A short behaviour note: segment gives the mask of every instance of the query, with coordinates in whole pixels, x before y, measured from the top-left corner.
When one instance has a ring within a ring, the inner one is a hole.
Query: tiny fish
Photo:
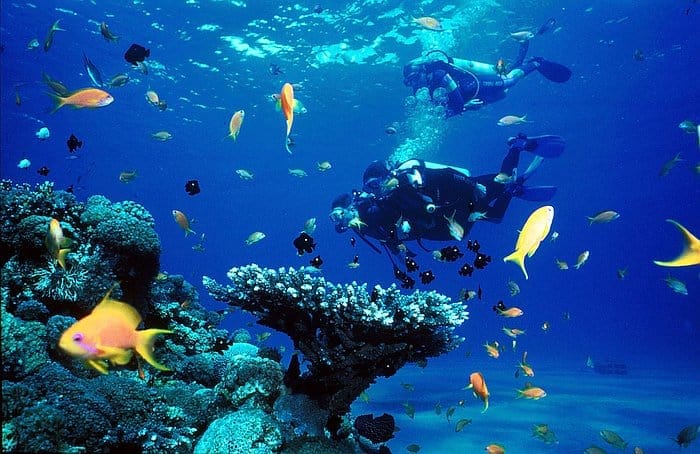
[[[306,177],[307,175],[307,173],[302,169],[288,169],[288,172],[289,174],[298,178]]]
[[[366,391],[362,391],[359,396],[360,400],[365,403],[369,403],[370,399],[370,397]]]
[[[511,126],[529,122],[526,119],[526,114],[521,117],[511,115],[507,115],[498,120],[497,125],[500,126]]]
[[[589,257],[590,253],[588,250],[584,250],[578,257],[576,264],[574,265],[575,269],[578,269],[586,263]]]
[[[555,258],[555,263],[556,261],[557,267],[561,270],[568,270],[569,268],[567,262],[559,260]]]
[[[627,274],[627,267],[619,269],[618,269],[616,273],[619,280],[624,280]]]
[[[260,241],[266,237],[265,233],[258,231],[251,233],[245,241],[246,245],[250,245],[256,243]]]
[[[408,452],[414,453],[418,453],[419,452],[421,448],[420,445],[416,444],[411,444],[405,447]]]
[[[668,175],[669,172],[675,167],[678,162],[684,161],[684,160],[680,158],[680,152],[679,152],[671,159],[664,163],[659,172],[659,176],[662,177]]]
[[[669,274],[664,280],[669,288],[675,292],[684,295],[688,295],[687,287],[686,287],[685,283],[673,277]]]
[[[307,219],[304,224],[304,228],[303,231],[309,235],[313,235],[316,229],[316,219],[317,218],[314,217]]]
[[[414,391],[415,388],[414,385],[407,383],[401,383],[401,386],[405,389],[409,391]]]
[[[241,109],[235,112],[232,116],[229,123],[229,135],[226,137],[231,139],[236,140],[242,126],[244,119],[245,115],[245,111]]]
[[[150,136],[154,139],[158,141],[164,142],[169,140],[172,139],[172,134],[167,131],[161,131],[154,133]]]
[[[257,334],[257,342],[260,343],[264,342],[271,337],[272,333],[270,332],[265,332]]]
[[[618,434],[612,431],[608,430],[601,430],[600,435],[603,439],[605,441],[615,447],[619,449],[625,450],[628,444],[628,443],[623,440]]]
[[[455,428],[455,432],[460,432],[464,429],[463,428],[470,424],[473,421],[470,419],[461,419],[456,423]]]
[[[317,162],[317,169],[322,172],[324,172],[330,170],[332,167],[331,163],[328,161],[323,161],[321,162]]]
[[[415,415],[415,410],[413,406],[409,403],[408,404],[407,402],[402,404],[404,407],[406,415],[410,418],[413,419]]]
[[[535,34],[529,31],[520,31],[516,32],[510,33],[510,37],[517,41],[522,43],[531,39],[535,36]]]
[[[559,232],[555,231],[551,233],[550,240],[552,242],[553,242],[557,240],[559,236]]]
[[[456,410],[457,409],[453,406],[452,406],[448,408],[446,412],[446,418],[449,423],[450,421],[450,419]]]
[[[119,175],[119,181],[123,183],[129,183],[133,181],[136,177],[138,173],[134,170],[125,170],[127,171],[122,171]]]
[[[443,31],[443,28],[439,20],[429,16],[422,16],[424,17],[413,18],[413,22],[429,30],[436,31]]]
[[[252,180],[254,176],[251,172],[245,169],[237,169],[235,172],[241,179],[246,180]]]
[[[485,452],[488,454],[505,454],[505,449],[503,446],[499,444],[494,443],[487,446],[486,445]]]
[[[507,286],[511,296],[515,296],[519,294],[520,293],[520,289],[518,285],[515,281],[511,280],[509,280],[507,284]]]
[[[435,405],[434,410],[436,415],[440,415],[442,411],[442,407],[440,402],[437,402]]]
[[[589,222],[589,225],[607,223],[617,219],[620,217],[619,213],[612,210],[606,210],[598,213],[593,216],[586,217]]]

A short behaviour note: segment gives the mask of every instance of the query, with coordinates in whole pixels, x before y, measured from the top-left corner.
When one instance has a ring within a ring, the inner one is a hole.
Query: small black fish
[[[394,273],[395,278],[399,280],[403,280],[408,277],[407,274],[396,266],[394,265],[393,273]]]
[[[198,195],[201,191],[198,180],[190,180],[186,182],[185,187],[185,192],[191,196]]]
[[[65,192],[70,193],[72,194],[74,191],[74,187],[72,184],[68,186],[65,190]]]
[[[449,246],[444,248],[440,249],[441,256],[444,261],[453,262],[459,258],[463,256],[463,255],[457,246]]]
[[[467,245],[468,250],[472,251],[473,252],[478,253],[480,249],[480,242],[479,244],[478,240],[468,240]]]
[[[643,51],[639,49],[635,49],[633,53],[633,57],[635,60],[640,61],[640,62],[645,60],[645,55]]]
[[[486,256],[488,255],[478,252],[474,261],[474,266],[478,269],[483,269],[485,268],[487,264],[491,262],[491,256]]]
[[[37,173],[42,176],[46,176],[49,174],[50,170],[47,166],[42,166],[41,168],[37,170]]]
[[[271,75],[275,76],[279,75],[284,74],[279,65],[273,63],[272,65],[271,63],[268,69],[268,70]]]
[[[297,254],[300,256],[304,254],[304,252],[308,253],[312,253],[316,245],[313,238],[305,232],[302,232],[298,237],[293,240],[293,245],[297,250]],[[313,267],[314,266],[312,262]]]
[[[359,262],[359,255],[355,255],[353,259],[353,263],[356,264],[360,263]]]
[[[536,34],[536,35],[540,35],[545,33],[551,29],[556,25],[556,21],[554,18],[550,18],[540,27]]]
[[[477,296],[479,300],[482,300],[482,297],[483,291],[479,284],[477,292]]]
[[[405,259],[405,265],[408,272],[413,272],[418,270],[419,269],[419,265],[417,264],[413,258],[407,256]]]
[[[372,290],[372,291],[370,295],[370,300],[371,302],[375,302],[377,301],[379,297],[379,293],[376,287]]]
[[[461,276],[467,276],[471,277],[474,270],[474,268],[468,263],[466,263],[459,269],[458,274]]]
[[[137,67],[139,62],[144,62],[145,58],[150,56],[150,49],[147,49],[140,45],[136,44],[132,44],[129,48],[124,55],[124,59],[128,62]]]
[[[421,282],[424,284],[430,284],[435,278],[435,276],[431,270],[426,270],[428,271],[421,272],[420,275]]]
[[[499,312],[499,313],[507,310],[507,308],[503,301],[498,301],[498,303],[492,307],[493,311],[495,312]]]
[[[72,133],[70,137],[67,141],[67,145],[70,153],[74,153],[77,149],[77,148],[81,148],[83,144],[84,143],[76,138]]]
[[[320,4],[316,4],[313,9],[313,12],[317,14],[318,14],[322,13],[324,9],[323,8]]]
[[[311,266],[318,269],[322,266],[323,262],[323,261],[319,254],[318,256],[315,257],[309,262]]]
[[[402,288],[407,289],[411,289],[413,288],[415,284],[415,280],[410,277],[407,276],[406,279],[402,280],[401,285]]]
[[[356,243],[356,239],[353,237],[350,238],[350,243],[352,247],[355,247]]]

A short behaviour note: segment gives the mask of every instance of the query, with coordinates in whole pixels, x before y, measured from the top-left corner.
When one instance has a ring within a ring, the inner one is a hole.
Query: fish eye
[[[80,342],[82,341],[84,337],[82,333],[76,333],[72,336],[72,340],[76,342]]]

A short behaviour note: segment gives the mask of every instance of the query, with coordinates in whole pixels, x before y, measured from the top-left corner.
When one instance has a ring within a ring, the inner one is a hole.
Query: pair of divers
[[[362,189],[338,196],[332,203],[330,218],[339,234],[351,230],[376,252],[381,253],[381,249],[368,238],[376,239],[384,250],[393,254],[405,253],[408,258],[416,255],[403,244],[415,240],[421,248],[429,252],[421,240],[445,241],[462,240],[478,220],[500,223],[512,198],[541,202],[552,199],[556,191],[555,186],[529,186],[525,184],[545,158],[557,158],[565,149],[565,139],[554,135],[531,137],[520,134],[507,140],[508,151],[502,162],[499,173],[472,176],[467,169],[413,159],[395,165],[382,161],[373,161],[364,172]],[[534,154],[533,160],[521,175],[517,170],[522,150]],[[396,266],[389,253],[389,257],[396,270]]]
[[[470,60],[455,58],[440,50],[429,51],[426,55],[410,61],[403,69],[404,84],[412,88],[415,95],[418,90],[426,88],[433,103],[445,106],[445,116],[451,117],[469,110],[476,110],[483,106],[504,99],[508,90],[530,73],[536,71],[552,82],[563,83],[569,80],[572,74],[570,69],[560,64],[538,57],[526,58],[529,47],[530,39],[551,29],[555,20],[549,19],[536,33],[522,32],[514,35],[525,34],[521,39],[518,54],[514,61],[509,65],[501,58],[494,64]]]

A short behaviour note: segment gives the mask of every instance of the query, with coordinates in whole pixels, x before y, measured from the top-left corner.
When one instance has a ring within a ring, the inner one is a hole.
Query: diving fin
[[[514,197],[529,201],[540,202],[544,202],[552,199],[555,194],[558,188],[554,186],[521,186],[518,191],[514,192]]]
[[[550,81],[558,83],[563,83],[569,80],[572,74],[571,70],[564,66],[564,65],[549,61],[541,57],[537,57],[534,59],[538,64],[536,68],[537,71]]]
[[[561,136],[551,135],[544,135],[542,136],[528,137],[524,147],[524,149],[538,156],[545,158],[555,158],[559,156],[563,153],[565,146],[565,141]]]

